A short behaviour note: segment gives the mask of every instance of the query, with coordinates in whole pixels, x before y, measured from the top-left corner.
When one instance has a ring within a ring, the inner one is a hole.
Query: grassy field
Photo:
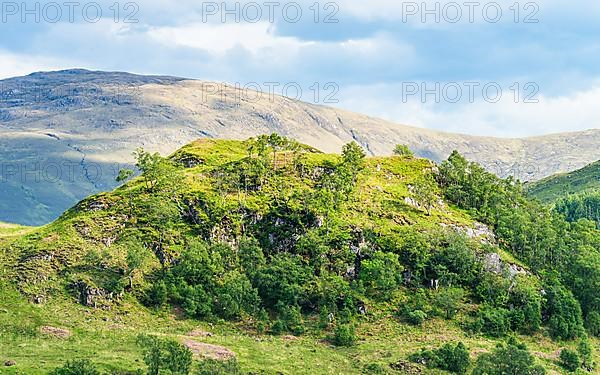
[[[408,355],[422,348],[435,348],[446,342],[455,343],[462,340],[469,349],[473,360],[479,354],[492,350],[499,341],[476,335],[470,335],[460,328],[461,317],[451,322],[440,319],[429,320],[420,328],[400,322],[391,310],[395,303],[378,307],[361,320],[358,328],[359,340],[356,346],[349,348],[335,348],[326,339],[326,331],[316,335],[309,333],[298,337],[286,336],[259,335],[252,329],[246,328],[248,322],[228,323],[215,321],[210,323],[181,318],[176,311],[150,311],[127,299],[110,311],[89,309],[75,304],[66,296],[56,297],[43,306],[32,304],[18,293],[10,284],[1,284],[2,291],[0,303],[0,361],[14,360],[18,365],[2,368],[2,374],[44,374],[63,363],[67,359],[90,359],[104,370],[129,371],[144,367],[141,350],[136,343],[137,336],[142,333],[170,337],[182,342],[186,339],[227,347],[234,352],[244,371],[268,374],[354,374],[369,373],[368,368],[378,368],[385,373],[403,373],[394,370],[390,365],[407,360]],[[562,345],[552,341],[542,333],[531,337],[518,337],[527,344],[534,355],[552,373],[560,374],[557,357]],[[67,329],[71,337],[63,338],[42,333],[41,328],[46,326]],[[196,329],[212,333],[212,337],[189,337],[190,332]],[[410,364],[424,373],[443,373],[438,370],[431,372],[425,368]],[[317,324],[309,321],[308,326]],[[471,306],[465,306],[464,313]],[[596,348],[599,342],[593,341]],[[565,345],[572,347],[574,343]]]

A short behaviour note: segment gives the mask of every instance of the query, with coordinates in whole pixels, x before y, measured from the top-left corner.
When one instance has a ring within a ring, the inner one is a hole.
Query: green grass
[[[68,211],[52,224],[37,229],[0,224],[0,361],[15,360],[18,366],[1,369],[8,374],[42,374],[60,365],[67,359],[90,359],[105,370],[133,370],[143,367],[141,349],[135,344],[138,334],[152,334],[170,337],[181,341],[197,326],[216,335],[195,340],[227,347],[235,352],[243,369],[257,373],[276,374],[361,374],[368,364],[378,364],[391,372],[390,364],[407,359],[408,355],[422,348],[438,347],[447,342],[463,341],[471,351],[473,360],[480,353],[492,350],[499,341],[476,335],[469,335],[460,325],[477,306],[466,304],[456,320],[448,321],[435,318],[418,327],[403,324],[395,315],[404,296],[412,291],[401,289],[390,303],[369,303],[369,314],[359,319],[357,346],[338,349],[325,340],[330,333],[316,329],[316,317],[308,317],[308,333],[296,339],[256,334],[250,321],[227,323],[222,321],[204,322],[188,319],[173,311],[156,311],[144,308],[131,293],[102,310],[80,306],[70,286],[74,280],[84,280],[90,285],[102,288],[121,275],[114,272],[124,261],[128,242],[120,242],[133,232],[141,238],[152,238],[154,227],[142,223],[153,220],[145,204],[154,197],[143,188],[142,178],[137,178],[117,190],[89,197]],[[335,212],[336,226],[369,231],[401,243],[406,229],[442,230],[442,226],[464,227],[474,225],[467,212],[448,204],[436,205],[430,214],[405,202],[411,196],[410,187],[434,165],[425,159],[399,157],[367,159],[365,168],[358,177],[358,186],[347,203]],[[174,159],[192,159],[199,164],[185,170],[185,197],[202,198],[202,220],[213,226],[209,229],[224,229],[222,218],[228,215],[234,234],[243,219],[236,220],[242,201],[248,213],[263,217],[272,212],[275,196],[297,212],[302,212],[303,197],[314,191],[316,181],[308,177],[284,176],[283,186],[271,181],[259,192],[229,192],[220,187],[214,174],[225,166],[235,169],[239,161],[247,156],[246,144],[238,141],[202,140],[189,145],[172,155]],[[521,337],[547,368],[558,370],[554,358],[561,345],[550,340],[543,332],[533,337]],[[177,235],[170,250],[176,254],[184,239],[199,235],[203,228],[180,220],[170,228]],[[306,167],[310,170],[339,160],[339,155],[328,155],[310,149],[304,154]],[[42,325],[69,329],[73,334],[68,340],[48,337],[39,332]],[[138,288],[143,289],[159,265],[155,257],[154,261],[143,264]],[[289,154],[279,153],[274,168],[283,168],[292,159]],[[504,262],[520,264],[513,256],[498,249]],[[37,295],[47,298],[45,305],[36,305],[31,302]]]
[[[527,191],[529,196],[536,198],[545,203],[551,203],[562,197],[571,194],[586,192],[600,189],[600,161],[591,164],[579,170],[566,174],[560,174],[546,178],[527,187]]]
[[[90,359],[102,369],[123,371],[144,368],[141,349],[135,344],[138,334],[152,334],[171,338],[181,341],[185,338],[226,347],[234,351],[243,370],[269,374],[361,374],[367,364],[378,364],[393,374],[389,364],[408,359],[408,355],[421,349],[438,347],[444,343],[462,341],[470,349],[472,360],[480,353],[492,350],[499,341],[476,335],[467,335],[458,324],[464,316],[450,322],[437,318],[426,321],[422,327],[416,327],[400,322],[392,312],[395,303],[380,305],[360,321],[358,328],[359,339],[356,346],[348,348],[336,348],[325,340],[326,332],[319,334],[308,334],[295,338],[282,336],[258,335],[243,322],[237,324],[221,322],[211,323],[180,319],[177,314],[165,311],[155,312],[139,306],[135,301],[126,301],[109,311],[89,309],[76,305],[66,296],[57,296],[43,306],[31,304],[9,284],[3,284],[0,305],[0,361],[15,360],[18,366],[3,369],[3,374],[44,374],[63,363],[67,359]],[[531,337],[523,336],[519,338],[527,344],[536,358],[550,370],[559,371],[555,357],[562,346],[541,333]],[[43,325],[69,329],[73,334],[68,340],[44,336],[39,330]],[[198,328],[213,333],[212,337],[200,338],[187,336],[191,331]],[[440,374],[423,368],[424,373]],[[574,347],[576,343],[566,343],[566,347]],[[463,312],[473,307],[465,306]],[[598,346],[598,341],[594,340],[593,345]]]

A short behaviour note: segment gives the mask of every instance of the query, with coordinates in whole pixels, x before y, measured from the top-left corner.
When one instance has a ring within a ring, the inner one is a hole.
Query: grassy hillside
[[[596,190],[600,190],[600,161],[591,164],[583,168],[573,172],[564,174],[560,174],[549,177],[532,184],[527,189],[530,196],[538,199],[544,202],[549,203],[553,202],[567,195],[588,192]]]
[[[598,238],[595,229],[587,228],[585,237],[563,223],[555,229],[543,209],[526,202],[512,181],[501,181],[457,155],[440,167],[427,160],[404,156],[366,158],[356,143],[346,146],[342,155],[327,154],[275,135],[246,141],[202,140],[187,145],[167,159],[138,151],[138,165],[144,173],[114,191],[88,197],[46,227],[24,230],[6,227],[0,240],[0,360],[15,361],[3,374],[42,374],[63,364],[65,359],[87,359],[103,370],[122,375],[145,367],[143,350],[136,341],[141,333],[174,340],[197,351],[193,367],[201,368],[216,348],[232,352],[244,373],[323,374],[446,373],[428,362],[429,367],[411,357],[421,349],[436,349],[445,344],[465,343],[472,368],[496,362],[484,360],[511,334],[529,347],[520,350],[529,366],[537,365],[557,374],[560,370],[558,355],[563,347],[575,349],[586,340],[582,321],[596,313],[592,304],[580,304],[565,287],[570,280],[542,279],[542,271],[561,268],[568,249],[572,254],[571,240]],[[599,360],[595,351],[581,364]],[[504,207],[511,207],[518,218],[509,217]],[[596,249],[600,241],[581,244]]]
[[[116,188],[115,177],[122,165],[132,163],[131,153],[141,144],[148,150],[169,154],[200,137],[243,140],[253,136],[274,132],[286,135],[327,152],[340,152],[344,144],[355,140],[371,155],[390,155],[396,144],[407,144],[417,155],[440,162],[455,149],[500,176],[514,175],[523,181],[533,181],[556,173],[570,171],[600,159],[600,130],[594,130],[521,139],[506,139],[447,133],[393,123],[340,109],[315,105],[280,96],[248,91],[218,83],[167,77],[134,75],[126,73],[77,70],[43,72],[1,81],[0,122],[0,160],[11,163],[11,168],[4,173],[0,198],[0,221],[9,221],[27,225],[44,225],[54,220],[68,208],[90,195]]]

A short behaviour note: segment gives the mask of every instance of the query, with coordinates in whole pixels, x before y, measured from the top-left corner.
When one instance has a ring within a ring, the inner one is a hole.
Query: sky
[[[596,0],[579,0],[575,3],[564,0],[511,1],[446,1],[344,0],[333,2],[326,0],[216,2],[151,0],[135,2],[95,1],[60,1],[4,1],[0,3],[0,79],[42,71],[75,68],[167,75],[230,83],[358,112],[404,124],[452,132],[505,137],[519,137],[600,128],[600,3]]]

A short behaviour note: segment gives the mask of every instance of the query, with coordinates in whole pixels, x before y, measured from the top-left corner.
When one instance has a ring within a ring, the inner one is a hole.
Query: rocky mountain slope
[[[277,132],[328,152],[338,152],[344,144],[354,139],[373,155],[390,154],[394,146],[400,143],[409,145],[417,155],[438,161],[444,159],[455,149],[499,175],[516,175],[523,180],[535,180],[559,172],[574,170],[600,158],[600,130],[522,139],[502,139],[445,133],[401,125],[333,108],[308,104],[281,97],[264,94],[254,101],[233,88],[200,81],[169,77],[136,76],[131,74],[70,70],[57,72],[41,73],[0,81],[0,220],[35,226],[49,222],[70,206],[87,195],[115,187],[114,179],[123,161],[132,161],[131,152],[138,147],[168,154],[185,144],[200,137],[244,139],[255,135]]]

